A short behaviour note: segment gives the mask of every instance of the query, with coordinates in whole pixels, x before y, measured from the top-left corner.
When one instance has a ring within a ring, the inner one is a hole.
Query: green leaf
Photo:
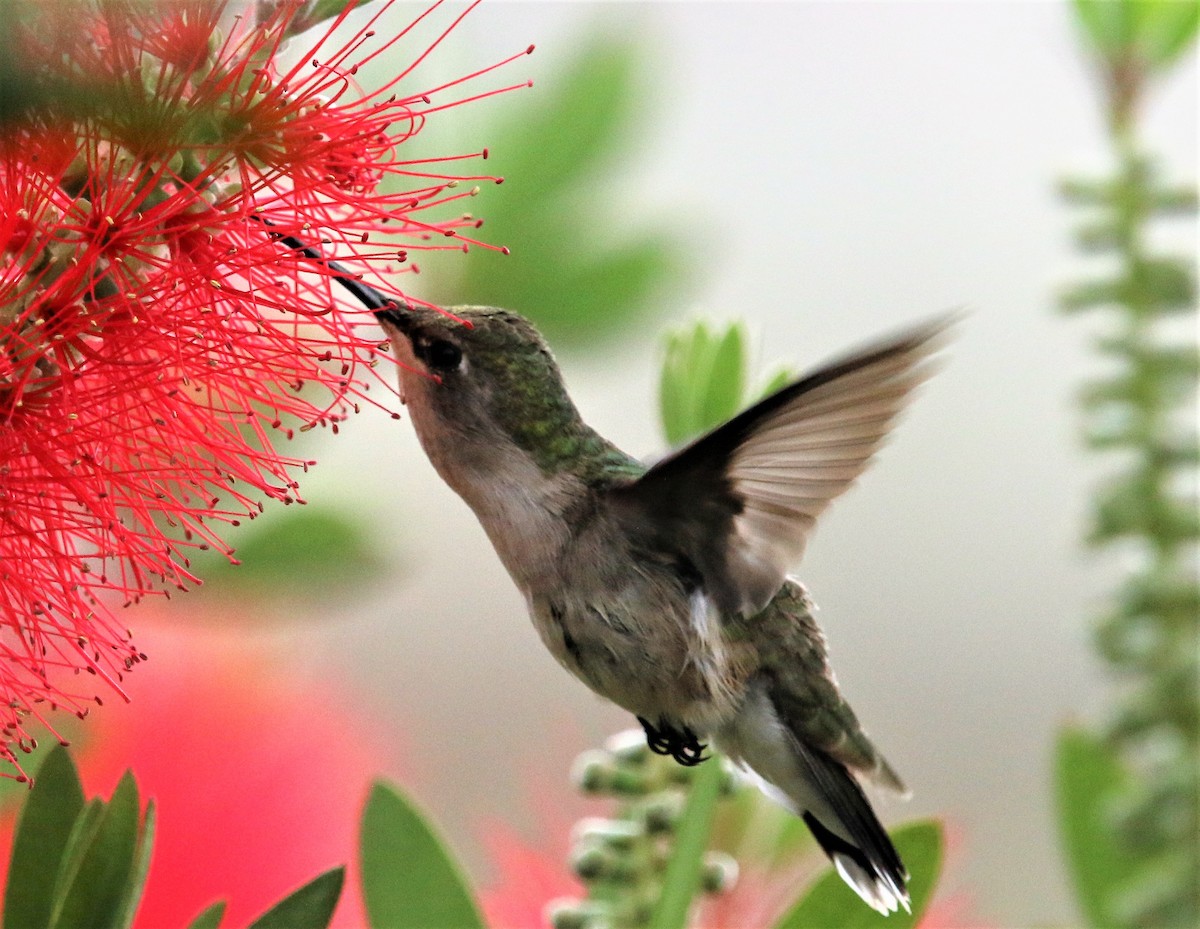
[[[1192,0],[1136,0],[1138,15],[1138,45],[1152,68],[1163,70],[1185,53],[1195,38],[1200,20],[1200,3]]]
[[[741,406],[745,387],[745,333],[741,323],[728,324],[723,330],[711,331],[705,322],[697,322],[689,329],[679,330],[668,335],[659,388],[661,421],[668,442],[675,446],[717,426],[734,415]]]
[[[744,329],[740,323],[732,323],[720,336],[714,347],[706,383],[701,393],[700,414],[697,433],[707,432],[732,417],[740,408],[744,392],[745,370],[745,342]]]
[[[699,767],[692,778],[685,808],[677,824],[673,850],[663,877],[663,889],[649,923],[650,929],[684,929],[690,909],[699,889],[703,872],[704,854],[708,847],[718,800],[725,775],[719,758],[715,758]]]
[[[1076,18],[1095,51],[1111,65],[1135,56],[1156,70],[1165,69],[1185,53],[1195,38],[1200,20],[1200,4],[1192,0],[1073,0]]]
[[[58,867],[54,889],[51,896],[52,906],[48,925],[52,927],[56,924],[67,894],[86,856],[87,852],[99,831],[105,812],[105,804],[99,797],[93,797],[87,803],[82,813],[77,819],[69,836]]]
[[[280,901],[252,923],[247,929],[325,929],[331,920],[340,895],[344,879],[344,868],[338,867],[324,873]]]
[[[74,825],[84,808],[83,791],[70,755],[65,748],[58,746],[51,751],[40,767],[35,786],[29,794],[20,815],[10,860],[5,894],[3,922],[4,929],[46,929],[50,921],[56,875]]]
[[[1056,754],[1056,781],[1059,829],[1078,902],[1089,925],[1097,929],[1117,924],[1114,907],[1116,893],[1129,875],[1136,873],[1136,858],[1124,852],[1109,818],[1109,805],[1127,784],[1127,776],[1111,750],[1097,737],[1077,728],[1066,728],[1059,735]]]
[[[1135,10],[1131,0],[1074,0],[1073,6],[1077,20],[1096,51],[1104,58],[1111,61],[1120,58],[1133,43],[1135,26]]]
[[[673,446],[681,443],[689,433],[689,385],[686,376],[684,332],[679,331],[667,333],[664,359],[659,380],[659,409],[661,426],[668,442]]]
[[[123,903],[131,894],[130,884],[136,880],[135,853],[138,847],[140,808],[137,788],[131,773],[126,772],[108,804],[94,807],[101,810],[94,824],[80,830],[74,848],[68,847],[64,871],[60,871],[56,892],[56,907],[51,925],[57,929],[117,929],[124,915]]]
[[[942,865],[943,841],[941,824],[933,820],[924,820],[902,826],[892,833],[892,839],[911,876],[909,884],[912,912],[894,913],[885,918],[868,907],[844,882],[831,867],[802,898],[776,925],[775,929],[912,929],[919,921],[932,897]]]
[[[791,383],[796,376],[794,372],[790,369],[785,367],[778,370],[766,378],[763,384],[759,390],[756,399],[761,399],[771,395]]]
[[[193,560],[192,568],[212,589],[245,592],[287,593],[298,597],[333,596],[340,590],[359,586],[379,574],[381,562],[363,529],[365,522],[326,508],[292,507],[268,520],[257,520],[235,539],[239,564],[233,565],[221,554],[210,550]]]
[[[149,801],[138,834],[129,879],[126,884],[116,920],[113,925],[118,929],[128,929],[132,924],[142,897],[149,868],[155,835],[156,819],[156,810],[153,801]]]
[[[423,815],[397,790],[381,781],[373,785],[362,819],[360,842],[362,886],[369,923],[372,929],[484,929],[484,923],[474,898],[459,867]]]
[[[218,901],[208,907],[197,916],[188,927],[188,929],[218,929],[226,909],[226,902]]]

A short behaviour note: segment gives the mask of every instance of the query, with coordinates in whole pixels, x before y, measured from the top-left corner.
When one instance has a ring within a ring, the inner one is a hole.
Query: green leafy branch
[[[1151,244],[1150,223],[1169,217],[1195,218],[1196,187],[1166,183],[1137,138],[1137,117],[1153,77],[1167,72],[1193,45],[1200,16],[1200,3],[1156,0],[1075,0],[1076,17],[1101,79],[1115,169],[1111,178],[1066,181],[1063,197],[1088,214],[1076,237],[1082,251],[1110,256],[1115,273],[1070,287],[1061,300],[1065,312],[1093,311],[1107,316],[1106,334],[1094,343],[1112,373],[1085,386],[1081,400],[1086,418],[1085,442],[1098,453],[1121,453],[1122,468],[1096,490],[1087,542],[1094,547],[1120,546],[1138,552],[1095,630],[1096,649],[1125,685],[1100,736],[1071,729],[1060,740],[1058,777],[1061,828],[1082,909],[1094,927],[1196,926],[1200,920],[1200,770],[1200,585],[1195,562],[1200,525],[1193,479],[1200,455],[1193,423],[1199,364],[1193,339],[1172,336],[1171,321],[1196,314],[1196,273],[1193,259],[1155,252]]]

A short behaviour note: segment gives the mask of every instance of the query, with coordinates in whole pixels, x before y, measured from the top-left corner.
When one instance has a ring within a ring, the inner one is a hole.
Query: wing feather
[[[721,609],[750,616],[762,609],[781,586],[788,570],[801,556],[818,516],[863,473],[916,387],[933,373],[929,360],[939,346],[950,319],[943,318],[913,328],[826,365],[772,395],[654,466],[638,480],[613,490],[613,498],[643,531],[659,534],[659,544],[673,546],[701,572],[708,590]]]

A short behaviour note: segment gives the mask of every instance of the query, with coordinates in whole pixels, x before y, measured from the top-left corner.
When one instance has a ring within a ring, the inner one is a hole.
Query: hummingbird
[[[846,883],[881,914],[909,908],[908,873],[860,784],[865,780],[904,794],[901,779],[868,738],[839,689],[806,590],[787,574],[800,557],[819,515],[864,471],[916,387],[927,378],[947,320],[919,324],[825,364],[648,467],[587,426],[569,395],[550,349],[532,324],[516,313],[489,307],[436,309],[389,305],[375,311],[399,361],[399,391],[421,445],[438,474],[472,509],[526,603],[540,639],[562,666],[598,694],[636,716],[652,749],[688,766],[705,761],[708,741],[757,778],[766,793],[803,819]]]

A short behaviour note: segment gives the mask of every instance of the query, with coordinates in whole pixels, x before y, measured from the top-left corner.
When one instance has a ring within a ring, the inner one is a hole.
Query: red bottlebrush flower
[[[335,300],[336,280],[369,278],[384,296],[404,298],[383,274],[403,269],[408,249],[466,247],[477,221],[444,209],[465,195],[456,184],[499,178],[449,175],[439,161],[417,163],[396,157],[397,146],[420,130],[429,115],[463,101],[457,81],[416,91],[413,65],[376,92],[363,93],[353,79],[359,66],[388,50],[419,64],[443,41],[459,18],[419,41],[438,3],[397,36],[375,36],[378,15],[344,39],[346,11],[331,21],[302,56],[284,54],[305,2],[274,2],[260,24],[214,0],[162,4],[106,0],[97,4],[35,4],[9,39],[33,65],[28,106],[0,127],[0,721],[0,755],[12,760],[25,743],[23,720],[62,703],[82,715],[95,690],[80,672],[103,678],[119,691],[121,675],[142,657],[107,609],[105,591],[129,602],[157,589],[190,584],[187,551],[212,545],[228,552],[212,524],[256,517],[265,499],[298,500],[296,476],[310,463],[278,453],[271,440],[319,425],[334,428],[370,387],[380,335],[368,310]]]

